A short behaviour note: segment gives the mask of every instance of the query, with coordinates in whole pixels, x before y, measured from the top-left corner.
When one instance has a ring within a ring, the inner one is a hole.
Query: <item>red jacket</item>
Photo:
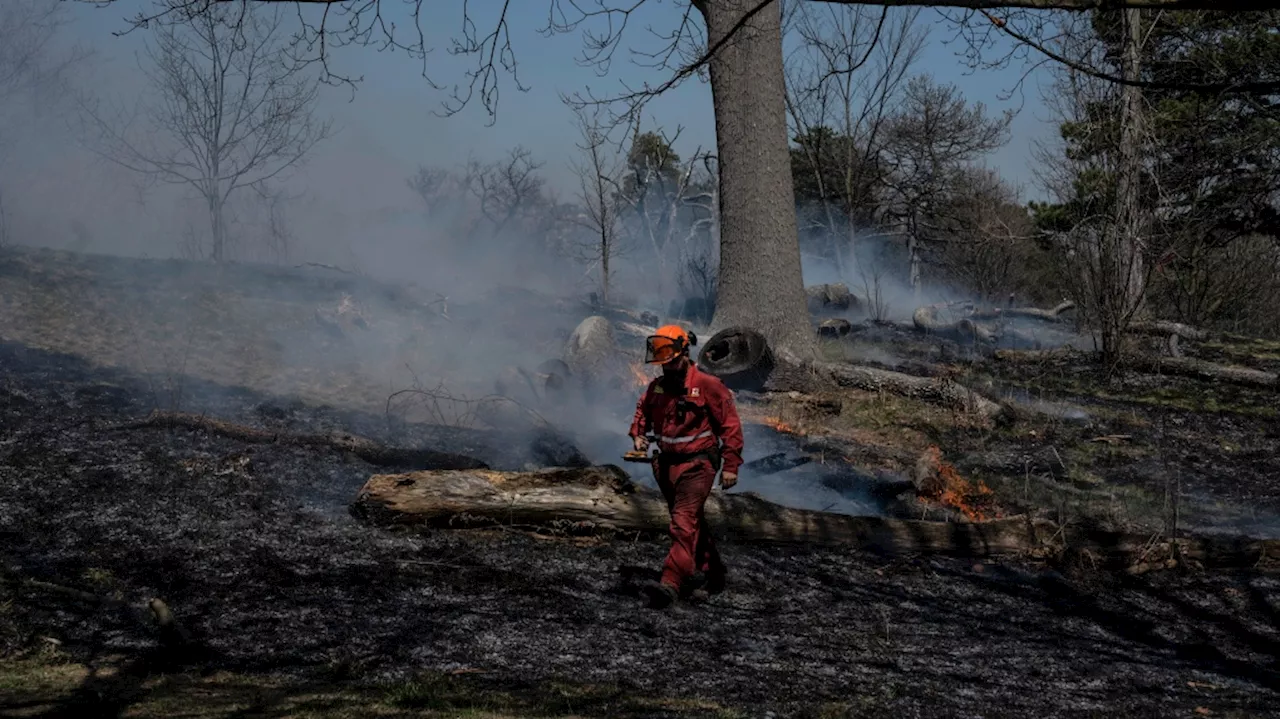
[[[692,364],[685,375],[684,392],[685,410],[681,418],[677,404],[681,398],[670,391],[662,377],[652,381],[640,398],[629,434],[634,437],[651,433],[657,436],[659,451],[677,453],[694,453],[716,448],[718,439],[724,460],[723,471],[736,474],[742,463],[743,433],[732,393],[718,378],[700,371]]]

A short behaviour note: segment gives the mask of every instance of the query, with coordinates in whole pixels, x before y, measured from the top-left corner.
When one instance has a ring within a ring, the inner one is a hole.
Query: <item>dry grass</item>
[[[101,366],[141,371],[151,377],[156,404],[165,409],[183,409],[183,383],[187,377],[299,397],[305,402],[372,411],[381,409],[390,390],[412,384],[414,371],[435,375],[439,369],[439,353],[430,350],[434,316],[425,306],[418,312],[393,307],[367,292],[359,307],[365,326],[324,327],[317,317],[318,312],[334,315],[351,298],[348,292],[302,276],[272,282],[259,276],[233,277],[235,268],[131,261],[145,277],[129,278],[130,267],[115,267],[112,260],[83,256],[15,253],[7,256],[0,277],[0,337],[36,348],[84,357]]]
[[[4,716],[33,717],[60,712],[85,716],[110,715],[133,719],[227,719],[244,716],[319,719],[351,719],[357,717],[401,717],[487,719],[596,716],[627,717],[670,715],[727,719],[744,715],[711,702],[645,696],[616,687],[554,683],[514,690],[486,686],[481,676],[462,671],[452,674],[424,674],[403,682],[375,683],[341,680],[323,683],[298,681],[283,677],[221,672],[204,675],[193,673],[144,675],[119,660],[106,660],[93,668],[65,660],[52,648],[40,655],[0,662],[0,711]]]
[[[761,404],[743,404],[738,408],[744,420],[774,426],[782,425],[794,433],[808,435],[833,435],[870,448],[878,448],[886,454],[917,454],[948,433],[974,430],[982,426],[982,419],[919,400],[885,393],[845,390],[825,396],[793,396],[783,393],[768,395]]]

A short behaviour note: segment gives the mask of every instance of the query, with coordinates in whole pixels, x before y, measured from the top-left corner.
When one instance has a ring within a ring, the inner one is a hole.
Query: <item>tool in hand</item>
[[[648,454],[646,450],[633,450],[624,453],[622,457],[624,461],[633,462],[643,462],[647,463],[656,459],[658,455],[658,449],[655,447],[652,455]],[[651,435],[645,438],[651,443],[654,441],[655,437]]]

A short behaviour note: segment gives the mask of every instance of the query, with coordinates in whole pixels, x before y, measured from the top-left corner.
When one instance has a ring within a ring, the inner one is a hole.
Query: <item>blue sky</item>
[[[671,30],[686,6],[678,0],[649,0],[634,18],[607,77],[577,63],[582,51],[581,32],[545,37],[538,32],[547,24],[548,0],[513,2],[509,18],[512,41],[527,92],[519,92],[505,75],[497,121],[492,127],[479,103],[450,118],[436,115],[448,94],[432,89],[421,76],[422,64],[401,52],[379,52],[372,47],[348,47],[334,55],[335,71],[363,77],[353,96],[347,88],[326,88],[320,111],[333,117],[340,132],[315,150],[309,164],[290,182],[292,192],[308,197],[309,234],[333,233],[332,247],[354,247],[371,220],[417,213],[416,201],[404,182],[420,163],[447,165],[464,162],[468,156],[495,160],[515,145],[524,145],[545,163],[543,174],[566,197],[574,191],[570,165],[578,138],[572,113],[560,102],[560,95],[590,88],[600,95],[621,90],[621,82],[659,84],[669,77],[665,72],[639,67],[630,61],[628,49],[653,50],[661,43],[646,29]],[[23,189],[34,203],[42,197],[76,197],[75,207],[59,206],[59,213],[101,228],[102,243],[138,243],[140,213],[121,214],[122,202],[137,203],[121,170],[92,169],[103,174],[87,179],[94,158],[71,138],[46,128],[39,124],[19,153],[35,173]],[[993,113],[1020,106],[1009,144],[988,160],[1028,198],[1038,197],[1030,165],[1033,141],[1054,135],[1040,96],[1040,76],[1029,76],[1022,95],[1006,101],[1000,95],[1016,85],[1024,70],[1019,64],[1002,71],[969,71],[956,49],[943,43],[953,35],[933,10],[921,11],[920,22],[933,26],[915,71],[958,86],[968,100],[983,102]],[[152,5],[150,0],[120,0],[104,9],[68,2],[73,21],[69,36],[94,48],[96,55],[80,76],[83,83],[99,95],[129,106],[144,88],[135,57],[144,34],[111,35],[128,27],[125,18]],[[697,147],[714,148],[714,127],[709,86],[695,78],[650,104],[647,120],[670,131],[682,127],[676,150],[687,156]],[[448,46],[463,28],[461,0],[425,0],[423,26],[435,51],[429,58],[430,74],[439,83],[462,83],[475,58],[450,56]],[[190,222],[159,200],[148,200],[142,210],[158,243],[169,242],[177,222]],[[486,33],[501,4],[495,0],[472,0],[475,27]],[[383,0],[389,10],[404,7],[401,0]],[[49,234],[66,233],[60,225],[49,225]]]
[[[421,76],[421,63],[405,54],[350,47],[336,56],[336,70],[364,77],[353,99],[343,88],[329,92],[325,105],[337,118],[350,143],[369,146],[370,151],[411,162],[461,162],[469,153],[491,157],[518,143],[531,148],[547,162],[547,173],[558,175],[575,139],[571,113],[560,101],[559,94],[590,87],[600,94],[618,90],[622,83],[663,82],[663,71],[635,66],[628,57],[627,49],[655,49],[662,44],[646,29],[665,30],[675,27],[685,6],[677,0],[649,0],[633,18],[608,76],[576,63],[582,49],[581,32],[545,37],[538,32],[547,24],[549,0],[512,3],[508,18],[522,81],[530,90],[521,93],[505,75],[497,121],[491,127],[479,103],[448,119],[435,116],[447,94],[431,88]],[[991,159],[1014,182],[1031,184],[1029,165],[1031,140],[1053,132],[1040,99],[1035,74],[1019,97],[1003,101],[999,95],[1014,87],[1023,71],[1020,64],[1002,71],[970,71],[956,54],[958,49],[943,43],[953,35],[934,11],[925,9],[919,21],[933,27],[916,70],[957,85],[970,101],[981,101],[994,111],[1021,106],[1009,145]],[[680,144],[687,153],[697,146],[712,147],[714,138],[709,85],[694,78],[651,105],[650,118],[668,128],[683,126]],[[425,1],[422,26],[427,30],[428,44],[436,48],[428,60],[430,77],[439,83],[463,82],[475,58],[450,56],[449,43],[462,30],[462,2]],[[124,61],[125,70],[132,69],[128,54],[137,43],[109,35],[123,25],[121,18],[147,5],[139,0],[121,0],[113,7],[102,9],[79,8],[76,32],[106,55]],[[471,2],[474,24],[483,33],[491,26],[501,2]],[[398,0],[383,2],[392,11],[402,6]],[[599,31],[601,24],[584,26]]]

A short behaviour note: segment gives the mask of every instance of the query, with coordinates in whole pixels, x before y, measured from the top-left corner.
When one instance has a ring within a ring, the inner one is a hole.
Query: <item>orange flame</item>
[[[798,430],[794,426],[783,421],[780,417],[774,416],[767,416],[762,418],[761,423],[769,427],[778,432],[788,434],[798,434]]]
[[[921,492],[924,498],[955,509],[972,521],[985,521],[990,513],[999,518],[1002,513],[994,504],[994,492],[980,480],[974,483],[961,476],[954,466],[942,460],[941,450],[936,446],[931,446],[926,450],[927,460],[931,464],[936,482],[927,483]]]

